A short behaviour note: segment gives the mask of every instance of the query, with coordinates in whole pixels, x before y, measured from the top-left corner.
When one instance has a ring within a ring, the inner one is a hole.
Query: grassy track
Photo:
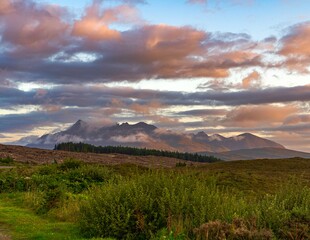
[[[22,207],[21,198],[22,200],[22,194],[1,194],[0,201],[0,217],[1,221],[0,228],[4,230],[2,235],[7,236],[7,239],[13,239],[20,240],[24,239],[35,240],[57,240],[61,239],[68,240],[76,240],[81,239],[78,234],[78,229],[74,224],[66,222],[60,222],[54,221],[45,217],[44,218],[37,215],[30,210]]]

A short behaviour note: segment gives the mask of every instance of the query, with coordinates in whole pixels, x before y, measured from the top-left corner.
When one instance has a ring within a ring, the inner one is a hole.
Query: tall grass
[[[270,176],[266,178],[258,190],[258,185],[246,171],[241,172],[237,175],[229,171],[220,172],[214,175],[200,168],[183,167],[183,168],[151,170],[130,165],[125,165],[109,167],[82,163],[72,159],[60,164],[9,169],[1,169],[0,174],[0,193],[11,192],[22,192],[25,205],[41,215],[64,221],[77,223],[85,237],[111,237],[117,239],[168,239],[172,240],[197,239],[310,239],[310,188],[306,180],[299,176],[295,180],[285,179],[284,184],[279,184],[276,192],[272,189],[263,189],[269,186],[273,187],[279,182],[274,179],[270,184]],[[251,181],[246,189],[252,191],[244,191],[244,185],[245,181]]]
[[[214,177],[203,177],[196,174],[158,171],[151,172],[137,176],[128,180],[115,183],[111,183],[92,189],[89,193],[89,198],[81,205],[79,223],[83,233],[89,237],[114,237],[118,239],[152,239],[165,229],[169,233],[173,232],[174,236],[182,236],[192,239],[216,239],[209,236],[216,226],[224,234],[224,239],[251,239],[247,236],[259,236],[253,239],[271,239],[273,234],[279,238],[291,233],[290,222],[294,217],[299,221],[304,221],[303,229],[305,235],[307,230],[307,221],[309,220],[310,192],[309,187],[298,187],[290,185],[284,186],[277,194],[269,195],[255,201],[233,194],[227,189],[218,187]],[[197,229],[205,224],[214,222],[218,224],[210,224],[197,234]],[[206,231],[208,231],[208,238],[204,238]],[[235,233],[239,228],[239,236]],[[228,228],[223,228],[224,224]]]

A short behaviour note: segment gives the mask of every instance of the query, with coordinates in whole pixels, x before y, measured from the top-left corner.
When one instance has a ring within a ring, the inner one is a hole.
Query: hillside
[[[4,145],[0,144],[0,158],[3,158],[9,156],[18,162],[38,164],[54,163],[55,161],[59,163],[66,159],[73,158],[82,160],[89,163],[99,163],[107,165],[126,164],[134,164],[147,167],[175,167],[178,162],[185,162],[181,160],[173,158],[152,156],[132,156],[121,154],[104,154],[86,153],[82,153],[62,151],[57,151],[26,147],[20,146]],[[202,163],[191,163],[192,164],[204,164]]]
[[[214,156],[221,159],[225,161],[240,160],[244,160],[265,159],[281,159],[298,157],[308,159],[310,159],[310,153],[308,153],[297,151],[287,149],[275,148],[255,148],[253,149],[243,149],[237,150],[218,153],[206,152],[201,152],[200,154],[208,156]]]

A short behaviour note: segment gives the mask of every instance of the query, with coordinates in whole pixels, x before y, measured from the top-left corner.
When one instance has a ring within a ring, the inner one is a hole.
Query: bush
[[[31,193],[27,193],[27,202],[38,214],[45,214],[53,210],[60,208],[66,209],[71,208],[70,204],[64,203],[73,199],[72,197],[69,198],[70,193],[75,194],[81,193],[89,188],[93,185],[97,184],[99,185],[109,181],[113,181],[117,175],[113,173],[113,171],[105,167],[97,165],[90,165],[80,164],[80,162],[75,160],[68,160],[60,165],[47,165],[38,167],[32,175],[30,179],[30,186]],[[65,215],[69,216],[70,214],[66,213]]]
[[[5,164],[6,165],[11,164],[15,161],[14,160],[12,157],[8,156],[4,158],[0,158],[0,164]]]
[[[82,161],[72,158],[68,158],[70,159],[63,160],[65,161],[58,166],[59,168],[60,169],[64,171],[67,170],[76,169],[82,166]]]
[[[30,183],[29,178],[19,174],[18,170],[14,169],[7,169],[0,171],[0,193],[5,192],[24,191],[28,190],[30,187]]]

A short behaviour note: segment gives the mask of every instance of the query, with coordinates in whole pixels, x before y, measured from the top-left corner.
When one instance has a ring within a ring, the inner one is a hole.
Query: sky
[[[248,132],[276,141],[291,149],[310,152],[310,4],[307,0],[130,0],[0,0],[0,143],[11,142],[26,136],[39,135],[64,129],[80,119],[102,125],[109,125],[124,122],[134,123],[141,121],[175,131],[197,132],[202,130],[209,134],[217,133],[227,136]]]

